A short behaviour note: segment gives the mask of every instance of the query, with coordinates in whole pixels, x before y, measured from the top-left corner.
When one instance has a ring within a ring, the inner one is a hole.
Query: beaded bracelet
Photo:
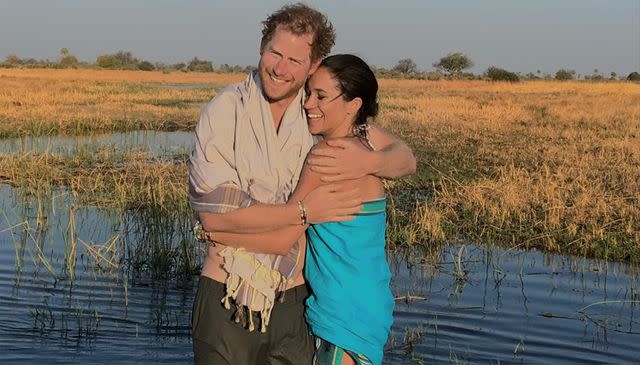
[[[297,202],[300,213],[301,225],[306,225],[307,223],[307,212],[303,202],[301,201],[299,201]]]

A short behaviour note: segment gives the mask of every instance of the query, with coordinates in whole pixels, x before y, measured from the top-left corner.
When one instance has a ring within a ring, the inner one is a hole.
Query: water
[[[463,253],[463,269],[468,271],[464,280],[457,280],[454,274],[458,247],[443,248],[436,267],[431,260],[422,261],[416,253],[410,256],[398,255],[392,260],[393,277],[392,288],[396,296],[418,298],[407,301],[399,297],[394,315],[393,336],[386,347],[385,364],[430,363],[590,363],[634,363],[640,355],[640,312],[638,304],[638,276],[625,265],[546,255],[537,252],[509,251],[468,246]],[[190,316],[197,278],[155,280],[143,269],[136,271],[125,265],[112,268],[91,258],[83,244],[79,244],[74,280],[70,278],[65,261],[65,242],[69,218],[67,198],[63,191],[47,208],[49,229],[37,229],[35,201],[22,200],[18,191],[5,186],[0,191],[0,202],[6,209],[0,224],[0,339],[1,359],[24,363],[59,363],[96,361],[150,363],[191,363]],[[120,214],[79,207],[74,213],[77,238],[96,247],[106,246],[112,237],[121,236],[119,250],[136,257],[135,247],[148,240],[135,230],[128,232]],[[180,235],[166,237],[176,245]],[[416,338],[408,342],[406,334]]]
[[[191,363],[190,314],[198,277],[182,269],[187,260],[178,255],[163,263],[161,259],[169,252],[181,252],[180,246],[191,239],[188,224],[170,221],[171,217],[156,216],[153,212],[120,212],[73,206],[73,198],[62,189],[43,199],[23,196],[19,190],[0,184],[0,300],[0,363]],[[385,349],[385,364],[480,363],[566,364],[585,363],[640,363],[640,309],[637,272],[626,265],[543,254],[536,252],[467,246],[462,250],[453,244],[444,248],[435,258],[425,259],[419,251],[396,253],[391,260],[393,293],[397,296],[392,335]],[[0,142],[3,150],[23,151],[27,148],[58,148],[62,151],[82,145],[108,144],[123,148],[147,148],[154,153],[163,154],[175,148],[189,151],[193,142],[191,133],[137,132],[84,138],[50,138]],[[68,260],[73,240],[78,244],[76,260]]]
[[[390,344],[386,358],[389,364],[401,364],[413,358],[415,363],[496,363],[591,364],[614,363],[640,363],[640,296],[637,272],[622,264],[600,262],[563,256],[545,255],[540,252],[466,247],[463,253],[463,270],[468,270],[464,280],[457,278],[455,272],[459,246],[445,247],[439,258],[440,265],[433,266],[432,261],[421,262],[415,257],[394,262],[393,290],[397,295],[427,298],[411,302],[397,301],[394,318],[395,343]],[[417,339],[411,349],[404,340],[406,331],[412,332]]]
[[[4,208],[0,223],[0,343],[0,362],[31,363],[95,363],[99,361],[121,363],[192,363],[190,335],[190,313],[195,288],[192,279],[156,279],[139,263],[151,261],[149,257],[142,256],[142,260],[136,260],[141,247],[150,252],[148,242],[165,239],[174,242],[180,242],[180,232],[166,230],[165,237],[152,237],[138,228],[144,224],[136,215],[126,215],[90,208],[68,209],[71,197],[63,191],[57,192],[55,201],[44,201],[44,224],[38,225],[36,198],[23,198],[17,190],[0,185],[0,203]],[[77,260],[65,260],[67,248],[70,243],[69,218],[72,212],[76,225],[71,228],[77,240]],[[89,251],[101,253],[99,257],[91,255]]]
[[[85,136],[55,136],[25,137],[0,139],[0,152],[7,153],[42,153],[46,151],[57,154],[71,154],[79,148],[93,148],[110,147],[125,151],[133,149],[147,151],[159,156],[169,156],[182,153],[189,152],[193,149],[195,138],[193,132],[171,132],[143,130],[121,133],[102,134]]]

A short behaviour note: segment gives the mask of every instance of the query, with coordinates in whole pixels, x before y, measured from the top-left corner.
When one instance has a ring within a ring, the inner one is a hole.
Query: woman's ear
[[[350,101],[349,100],[348,109],[348,113],[351,114],[357,114],[358,110],[362,107],[362,99],[358,97],[357,97]]]

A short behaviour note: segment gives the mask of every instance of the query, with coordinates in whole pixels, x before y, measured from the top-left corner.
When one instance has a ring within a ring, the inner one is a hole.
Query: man
[[[229,86],[204,107],[196,131],[196,147],[190,161],[190,195],[204,231],[204,237],[215,240],[215,232],[253,234],[291,225],[347,220],[362,208],[356,191],[341,191],[331,184],[317,188],[300,202],[287,203],[287,199],[295,187],[307,154],[314,142],[308,131],[304,108],[304,83],[331,49],[335,40],[333,28],[324,15],[302,3],[282,7],[264,22],[258,70],[241,83]],[[211,244],[206,255],[193,313],[193,339],[196,364],[311,364],[314,350],[313,342],[304,319],[304,301],[308,295],[301,272],[304,259],[304,239],[285,255],[250,253],[246,250]],[[307,162],[332,181],[373,174],[383,177],[399,177],[415,171],[415,161],[408,147],[379,129],[374,129],[372,140],[394,141],[380,151],[372,152],[359,145],[343,141],[336,142],[336,147],[317,151]],[[360,163],[362,154],[375,154],[375,165],[365,167]],[[276,292],[283,294],[277,299]]]

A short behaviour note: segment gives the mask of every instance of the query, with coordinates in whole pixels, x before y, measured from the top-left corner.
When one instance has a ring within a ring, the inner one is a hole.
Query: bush
[[[632,81],[640,81],[640,73],[633,71],[635,72],[631,72],[627,77],[627,80]]]
[[[431,81],[437,81],[442,79],[443,78],[443,74],[440,72],[436,71],[432,71],[430,72],[426,72],[423,74],[424,79]]]
[[[573,70],[572,70],[561,69],[556,72],[555,77],[556,80],[560,80],[562,81],[575,79],[575,74],[577,73]]]
[[[20,66],[24,63],[23,62],[19,57],[14,54],[9,54],[11,55],[6,56],[5,60],[3,63],[3,67],[11,68]]]
[[[412,59],[408,58],[407,59],[403,59],[399,61],[398,62],[393,68],[392,71],[394,71],[403,74],[409,74],[416,73],[417,71],[417,65]]]
[[[521,78],[515,73],[499,68],[492,66],[487,69],[486,74],[488,78],[492,81],[498,81],[519,82]]]
[[[109,69],[115,69],[134,70],[138,69],[139,60],[134,57],[131,52],[120,51],[115,54],[99,55],[96,60],[96,63],[99,67]]]
[[[60,67],[65,68],[75,68],[78,66],[79,62],[75,55],[70,54],[61,58],[59,63]]]
[[[190,61],[189,65],[187,67],[188,70],[194,72],[213,72],[213,65],[211,61],[201,60],[199,60],[196,56],[194,59]]]
[[[155,68],[155,66],[151,63],[148,61],[140,61],[138,65],[138,69],[144,71],[153,71]]]

